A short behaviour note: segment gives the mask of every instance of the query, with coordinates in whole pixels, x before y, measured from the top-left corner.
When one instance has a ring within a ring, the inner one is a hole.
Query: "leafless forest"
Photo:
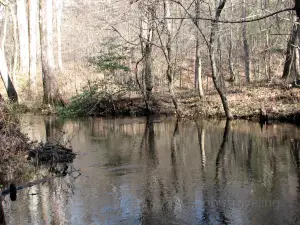
[[[152,110],[157,98],[157,93],[165,93],[176,113],[181,114],[182,102],[180,98],[184,90],[196,94],[199,101],[209,98],[208,94],[214,92],[218,94],[219,104],[223,109],[227,118],[233,118],[227,95],[232,88],[237,92],[244,87],[260,84],[267,85],[279,83],[297,88],[300,70],[299,57],[299,28],[298,24],[300,13],[298,1],[290,0],[155,0],[102,0],[96,1],[64,0],[0,0],[1,6],[0,10],[1,32],[0,70],[3,84],[1,93],[12,101],[37,103],[42,102],[52,105],[68,104],[71,97],[84,93],[88,87],[90,92],[94,87],[110,96],[126,97],[139,96],[148,111]]]

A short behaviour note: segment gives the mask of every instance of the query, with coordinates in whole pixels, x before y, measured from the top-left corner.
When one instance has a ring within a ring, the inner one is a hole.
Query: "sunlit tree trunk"
[[[53,54],[52,35],[52,0],[40,0],[40,33],[41,49],[42,71],[43,77],[44,99],[44,103],[56,104],[59,99],[58,89],[55,77],[54,58]]]
[[[179,110],[178,104],[176,98],[174,91],[174,66],[173,57],[172,34],[172,21],[167,19],[165,19],[165,21],[167,36],[166,48],[167,52],[167,71],[166,73],[168,82],[169,90],[172,100],[174,106],[176,111],[177,115],[180,115]],[[165,0],[164,3],[164,17],[166,18],[170,18],[171,16],[170,2],[167,0]]]
[[[217,53],[216,50],[216,45],[217,37],[219,30],[219,24],[218,22],[220,18],[221,13],[226,3],[226,0],[221,0],[216,9],[215,19],[216,20],[212,21],[211,27],[211,31],[209,45],[209,49],[210,59],[212,71],[212,77],[214,85],[221,99],[222,103],[227,119],[232,119],[233,117],[230,111],[230,110],[227,98],[222,87],[221,86],[220,77],[216,62],[216,58],[215,58]]]
[[[56,0],[56,19],[57,37],[57,55],[58,69],[61,70],[62,70],[63,65],[62,58],[62,51],[61,34],[61,24],[63,12],[63,0]]]
[[[24,74],[28,74],[29,72],[29,42],[28,27],[28,23],[25,0],[18,0],[16,1],[17,5],[17,18],[18,24],[19,38],[20,58],[20,72]]]
[[[247,38],[247,27],[246,23],[243,23],[242,26],[243,46],[244,44],[244,54],[245,72],[246,82],[250,83],[250,55],[249,46]],[[243,0],[243,19],[247,18],[246,17],[246,0]]]
[[[37,86],[37,79],[36,75],[37,71],[37,42],[38,28],[37,30],[38,22],[37,24],[38,18],[38,0],[30,0],[29,3],[29,14],[30,16],[29,21],[30,49],[30,81],[31,89],[32,93],[36,94]]]
[[[200,38],[198,29],[196,31],[196,47],[195,66],[195,89],[197,89],[199,94],[199,98],[203,98],[204,95],[202,83],[201,63],[200,52]],[[200,0],[196,0],[195,3],[196,18],[200,17]],[[199,23],[199,21],[197,18],[195,21],[195,24],[198,28]]]

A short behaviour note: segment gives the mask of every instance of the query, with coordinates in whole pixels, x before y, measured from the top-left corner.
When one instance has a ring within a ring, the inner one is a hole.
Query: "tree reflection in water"
[[[40,224],[59,223],[64,220],[66,224],[195,224],[297,224],[300,218],[300,172],[299,143],[300,129],[289,125],[268,125],[268,129],[261,129],[259,124],[242,121],[221,122],[217,121],[207,121],[185,122],[168,119],[150,117],[146,118],[129,118],[109,119],[99,118],[59,124],[52,120],[47,126],[47,134],[58,137],[62,134],[57,130],[66,130],[71,137],[76,127],[81,127],[72,140],[73,145],[79,154],[74,163],[76,168],[82,169],[82,176],[75,182],[71,180],[64,184],[60,181],[46,183],[27,192],[20,193],[20,205],[5,204],[4,208],[7,212],[7,224],[35,223]],[[34,192],[38,194],[33,196],[27,195]]]

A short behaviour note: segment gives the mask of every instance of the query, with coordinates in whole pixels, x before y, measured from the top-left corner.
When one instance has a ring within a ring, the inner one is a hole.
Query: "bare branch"
[[[277,11],[264,16],[259,17],[251,19],[247,19],[235,20],[232,21],[228,20],[218,20],[219,23],[230,23],[234,24],[239,23],[246,23],[253,22],[265,19],[269,17],[271,17],[280,13],[290,11],[294,11],[295,9],[295,7],[291,8],[288,8]],[[189,13],[189,17],[168,17],[164,19],[178,20],[177,19],[183,20],[181,19],[205,20],[206,21],[215,21],[215,19],[214,18],[198,17],[192,17]],[[174,0],[172,1],[179,5],[186,11],[185,7],[183,6],[181,2]]]

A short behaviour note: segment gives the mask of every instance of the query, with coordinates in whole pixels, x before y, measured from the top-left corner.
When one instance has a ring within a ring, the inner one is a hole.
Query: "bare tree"
[[[243,39],[244,51],[244,55],[245,73],[246,80],[249,84],[250,80],[250,54],[248,41],[247,36],[247,26],[245,22],[243,23],[242,24],[242,33]],[[242,6],[243,14],[243,19],[246,19],[246,0],[243,0],[243,8]]]
[[[228,79],[232,82],[234,82],[236,79],[235,75],[234,70],[232,59],[233,46],[232,39],[233,37],[232,32],[233,34],[232,29],[232,25],[230,24],[229,42],[228,53],[228,67],[230,75],[230,79]],[[232,20],[233,12],[233,5],[232,0],[230,1],[231,5],[231,18]]]
[[[18,102],[18,96],[13,84],[10,78],[8,71],[7,63],[6,60],[4,47],[5,45],[7,31],[7,27],[8,15],[6,7],[5,10],[5,16],[4,20],[3,31],[1,39],[0,54],[0,74],[6,90],[8,97],[11,102]]]
[[[37,39],[38,31],[37,27],[38,23],[37,24],[38,14],[38,0],[30,0],[29,3],[29,25],[30,45],[30,85],[31,91],[35,94],[36,94],[37,86],[37,75],[36,77],[37,71]]]
[[[148,107],[150,107],[149,103],[151,95],[152,95],[152,91],[154,84],[154,77],[152,71],[152,64],[153,60],[152,57],[153,45],[154,25],[155,5],[152,3],[145,7],[147,8],[145,17],[140,19],[141,46],[142,54],[144,58],[143,61],[143,81],[145,90],[145,95]],[[150,108],[147,109],[150,110]]]
[[[17,8],[17,18],[19,35],[19,39],[20,57],[20,72],[26,74],[30,73],[29,72],[29,42],[28,27],[28,23],[25,0],[16,0]]]
[[[201,66],[200,47],[200,38],[199,31],[197,28],[195,38],[196,38],[196,47],[195,52],[196,50],[195,63],[195,87],[198,91],[200,99],[204,97],[204,94],[202,84],[202,70]],[[196,18],[201,17],[200,16],[200,0],[196,0],[195,3],[195,7],[196,15],[195,13]],[[195,22],[196,27],[199,27],[199,20],[197,19],[195,19],[194,24]]]
[[[215,17],[213,21],[211,23],[211,29],[209,45],[209,52],[212,71],[212,77],[214,85],[221,99],[222,103],[227,119],[232,119],[233,117],[230,111],[228,101],[220,82],[221,77],[220,77],[216,62],[216,45],[217,37],[219,30],[219,21],[221,13],[226,3],[226,0],[220,0],[220,1],[216,9]]]
[[[176,111],[177,115],[180,115],[179,109],[176,97],[174,91],[174,65],[173,52],[173,48],[172,43],[173,45],[172,34],[172,21],[165,18],[170,18],[171,16],[171,11],[170,4],[169,0],[164,0],[164,13],[165,23],[167,35],[166,48],[166,52],[165,54],[167,62],[167,69],[166,73],[168,82],[169,90],[172,100],[174,106]]]
[[[41,0],[39,5],[40,9],[40,34],[41,48],[42,70],[43,77],[44,97],[44,103],[55,104],[59,102],[59,94],[55,74],[55,69],[53,52],[52,31],[53,28],[52,23],[52,0]]]
[[[295,46],[299,31],[299,27],[296,21],[293,25],[288,42],[287,47],[285,62],[283,72],[282,78],[286,79],[290,75],[292,64],[294,58],[294,54]]]

